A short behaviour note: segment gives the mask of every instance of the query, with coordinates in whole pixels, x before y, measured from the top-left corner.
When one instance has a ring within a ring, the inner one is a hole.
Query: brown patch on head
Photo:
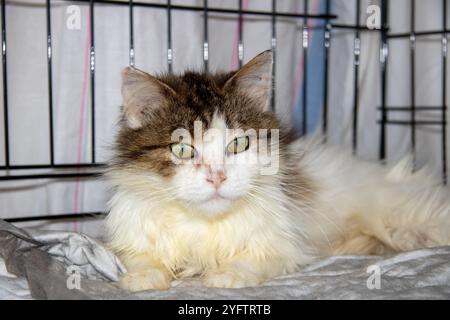
[[[181,75],[168,75],[152,76],[136,69],[126,68],[123,73],[123,84],[122,89],[124,104],[122,126],[117,138],[116,149],[117,149],[116,166],[125,167],[133,167],[158,173],[165,177],[171,177],[175,172],[175,165],[171,160],[170,148],[172,132],[181,128],[189,130],[193,136],[194,121],[199,120],[203,122],[203,130],[207,130],[215,113],[223,115],[228,127],[234,129],[279,129],[279,123],[273,113],[266,111],[270,99],[272,56],[271,52],[264,52],[236,72],[210,74],[194,72],[187,72]]]

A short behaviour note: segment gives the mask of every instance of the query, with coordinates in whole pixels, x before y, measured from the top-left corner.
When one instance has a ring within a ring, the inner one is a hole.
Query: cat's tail
[[[431,186],[440,184],[441,183],[440,179],[427,164],[418,170],[414,170],[414,159],[412,155],[408,155],[401,160],[396,164],[389,169],[385,177],[387,181],[394,183],[413,183],[418,180],[422,182],[422,184],[426,183]]]

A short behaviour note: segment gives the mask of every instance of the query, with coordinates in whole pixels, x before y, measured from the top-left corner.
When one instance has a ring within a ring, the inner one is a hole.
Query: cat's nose
[[[223,170],[213,170],[209,169],[207,174],[206,181],[212,184],[215,188],[217,190],[226,179],[226,176]]]

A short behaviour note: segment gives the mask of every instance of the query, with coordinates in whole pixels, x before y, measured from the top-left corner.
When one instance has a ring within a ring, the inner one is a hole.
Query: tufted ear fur
[[[261,111],[268,110],[269,106],[271,92],[273,55],[271,50],[267,50],[258,55],[246,64],[229,79],[224,86],[224,90],[235,90],[255,100],[261,107]]]
[[[164,106],[164,101],[170,95],[175,95],[174,90],[167,85],[156,78],[144,72],[132,67],[126,67],[122,72],[122,85],[123,111],[123,115],[127,126],[133,129],[141,128],[146,118],[151,117],[153,111]]]

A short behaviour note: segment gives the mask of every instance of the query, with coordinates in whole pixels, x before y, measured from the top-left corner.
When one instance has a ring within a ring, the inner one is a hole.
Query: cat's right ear
[[[168,96],[175,94],[174,90],[167,85],[156,78],[142,71],[132,67],[126,67],[122,72],[122,87],[123,109],[123,115],[127,126],[133,129],[140,128],[156,109],[163,107],[164,104]]]

